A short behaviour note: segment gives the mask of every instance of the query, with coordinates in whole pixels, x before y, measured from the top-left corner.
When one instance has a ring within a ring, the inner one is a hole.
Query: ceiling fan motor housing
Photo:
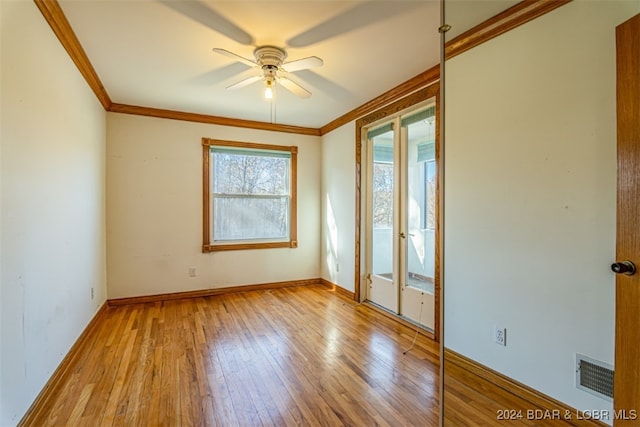
[[[254,49],[254,55],[258,64],[265,70],[265,66],[273,67],[277,69],[282,65],[287,56],[287,54],[284,50],[274,46],[262,46]]]
[[[268,87],[272,86],[276,78],[277,73],[287,56],[286,51],[274,46],[262,46],[254,49],[254,54],[257,63],[261,66],[263,73],[263,78],[267,84]]]

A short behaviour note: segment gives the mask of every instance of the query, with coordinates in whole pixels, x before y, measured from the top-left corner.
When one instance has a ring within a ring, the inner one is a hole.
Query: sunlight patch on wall
[[[338,269],[339,271],[338,260],[338,231],[335,216],[329,195],[327,193],[326,198],[327,213],[326,222],[328,232],[326,236],[327,249],[326,254],[326,264],[329,271],[330,279],[333,283],[337,283]]]

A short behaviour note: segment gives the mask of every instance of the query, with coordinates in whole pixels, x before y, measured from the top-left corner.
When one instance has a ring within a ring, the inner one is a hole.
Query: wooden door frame
[[[637,230],[639,224],[637,202],[640,198],[640,122],[637,115],[640,110],[640,58],[637,53],[640,49],[640,14],[638,14],[616,27],[616,62],[617,146],[617,205],[616,258],[618,262],[630,260],[640,267],[640,235]],[[614,405],[614,426],[636,425],[640,416],[640,330],[637,325],[640,321],[640,272],[630,276],[620,274],[616,276]]]
[[[356,122],[355,149],[355,169],[356,173],[355,204],[355,261],[354,300],[360,303],[363,296],[361,289],[362,284],[365,279],[362,275],[362,240],[363,236],[362,221],[362,208],[364,200],[362,190],[362,159],[363,143],[362,138],[363,134],[362,129],[368,125],[397,113],[429,99],[435,97],[436,132],[435,145],[437,174],[440,174],[440,137],[439,133],[440,109],[440,81],[435,81],[429,85],[409,95],[359,119]],[[434,302],[435,306],[434,335],[435,342],[440,340],[440,311],[439,308],[441,287],[440,280],[440,247],[439,243],[442,236],[440,225],[440,189],[438,184],[436,188],[436,225],[435,246]]]

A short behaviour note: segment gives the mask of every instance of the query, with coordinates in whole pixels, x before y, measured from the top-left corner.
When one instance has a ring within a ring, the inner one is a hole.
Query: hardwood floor
[[[414,331],[368,308],[339,297],[322,285],[272,290],[256,291],[190,299],[110,307],[90,340],[90,348],[85,348],[55,394],[55,400],[47,403],[32,424],[39,426],[77,425],[88,426],[343,426],[438,426],[438,344],[419,334],[414,348],[405,355],[414,337]]]
[[[568,422],[564,419],[566,411],[555,408],[549,411],[542,407],[524,400],[488,381],[462,368],[447,362],[445,366],[445,392],[444,425],[460,427],[493,426],[503,426],[507,425],[511,427],[529,426],[550,427],[568,427],[574,425],[583,425]]]
[[[270,289],[185,299],[116,306],[105,310],[52,395],[22,426],[225,426],[411,426],[422,427],[437,426],[439,417],[438,344],[421,334],[417,335],[415,346],[406,354],[402,354],[413,342],[415,330],[365,305],[358,305],[321,285]],[[533,426],[600,425],[594,422],[581,422],[527,417],[527,411],[536,410],[535,416],[543,417],[545,406],[516,396],[500,385],[453,364],[447,363],[444,426]],[[524,413],[521,419],[499,419],[500,414],[507,415]]]

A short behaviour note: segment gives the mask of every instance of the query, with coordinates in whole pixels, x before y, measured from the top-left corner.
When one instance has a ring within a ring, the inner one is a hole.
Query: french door
[[[434,295],[436,232],[436,189],[437,175],[435,149],[435,106],[433,101],[418,108],[367,128],[367,209],[366,220],[368,301],[433,331],[435,322],[435,299]]]

